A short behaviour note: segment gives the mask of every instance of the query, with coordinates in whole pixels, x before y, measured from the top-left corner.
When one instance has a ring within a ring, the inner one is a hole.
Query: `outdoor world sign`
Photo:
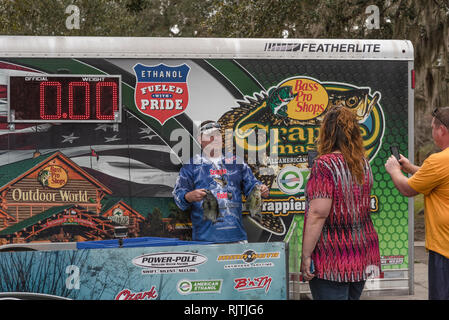
[[[14,215],[16,211],[16,207],[22,210],[33,210],[33,214],[37,214],[43,208],[38,206],[43,205],[47,208],[52,206],[64,204],[84,204],[90,206],[96,206],[98,189],[103,187],[97,184],[92,178],[85,174],[74,164],[73,164],[60,153],[57,153],[43,160],[42,163],[29,168],[23,165],[17,164],[17,168],[23,168],[23,173],[19,175],[3,187],[2,199],[3,207]],[[34,204],[37,206],[28,207]]]
[[[37,180],[39,183],[33,185],[30,183],[23,187],[15,187],[11,188],[11,200],[17,202],[46,202],[50,203],[54,202],[75,203],[89,203],[94,196],[86,190],[79,190],[63,188],[70,182],[69,170],[71,170],[62,164],[60,165],[50,165],[46,166],[37,173]]]
[[[14,188],[16,189],[12,189],[12,200],[19,202],[61,202],[76,203],[89,202],[89,199],[87,191],[76,191],[76,192],[64,190],[60,190],[56,192],[46,192],[42,190],[38,189],[30,190],[23,190],[19,188]]]

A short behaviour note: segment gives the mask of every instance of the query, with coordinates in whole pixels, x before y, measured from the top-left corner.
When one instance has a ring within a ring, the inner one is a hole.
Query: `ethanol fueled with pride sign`
[[[137,80],[135,92],[135,104],[140,112],[157,120],[163,125],[167,120],[184,112],[188,104],[188,96],[187,78],[190,68],[187,64],[176,66],[168,66],[162,63],[154,66],[147,66],[139,63],[134,66],[134,70]]]

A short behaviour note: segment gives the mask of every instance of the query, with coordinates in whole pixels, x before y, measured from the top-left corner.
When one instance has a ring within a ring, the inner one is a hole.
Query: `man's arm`
[[[390,175],[395,186],[401,194],[407,197],[412,197],[418,195],[419,193],[409,186],[408,182],[408,178],[402,174],[401,169],[401,165],[394,156],[390,156],[385,165],[386,170]],[[407,171],[417,169],[413,173],[417,171],[419,167],[409,164],[412,166],[407,167]],[[401,161],[403,158],[401,155]]]
[[[187,210],[191,205],[191,199],[187,199],[186,196],[189,193],[194,190],[194,186],[192,174],[191,169],[189,166],[184,165],[181,169],[178,177],[175,184],[174,189],[172,193],[174,197],[174,200],[177,206],[182,210]]]
[[[414,174],[421,168],[411,163],[409,159],[408,159],[402,155],[400,155],[400,159],[399,161],[401,165],[402,170],[405,172],[413,175]]]

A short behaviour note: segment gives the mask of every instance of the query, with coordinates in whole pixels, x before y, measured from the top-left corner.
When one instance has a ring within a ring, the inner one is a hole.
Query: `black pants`
[[[312,296],[314,300],[359,300],[363,290],[366,281],[356,282],[336,282],[317,278],[313,278],[309,283],[309,286],[311,290]]]
[[[449,300],[449,259],[435,252],[429,250],[428,278],[428,294],[429,300]]]

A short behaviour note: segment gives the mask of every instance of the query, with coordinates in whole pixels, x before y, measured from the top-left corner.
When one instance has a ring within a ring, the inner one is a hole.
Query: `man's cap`
[[[204,121],[200,126],[199,130],[201,134],[209,134],[217,130],[219,130],[221,129],[221,125],[215,121],[214,121],[208,120],[210,121]]]

